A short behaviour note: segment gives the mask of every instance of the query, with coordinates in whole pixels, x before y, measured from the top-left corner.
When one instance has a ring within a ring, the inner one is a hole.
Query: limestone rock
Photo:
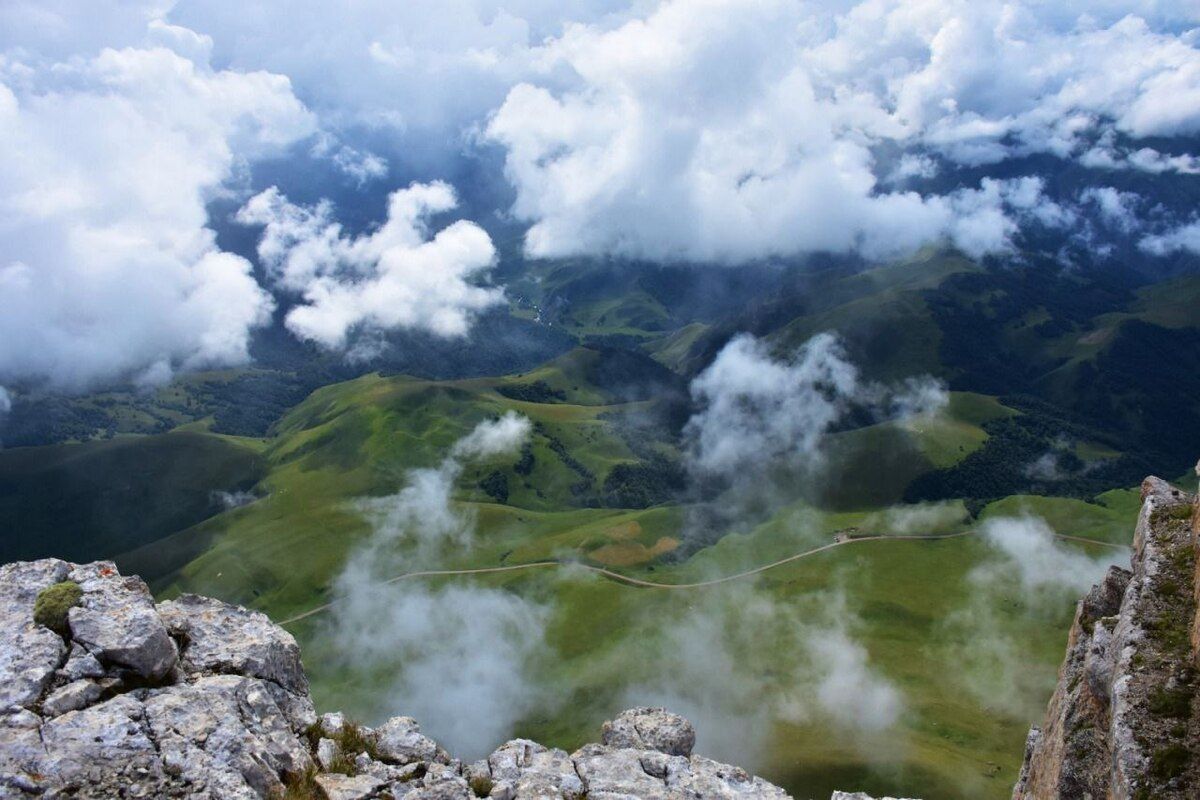
[[[173,794],[167,787],[169,782],[155,744],[146,732],[144,706],[136,699],[126,694],[85,709],[70,712],[44,722],[40,731],[47,755],[36,773],[51,776],[53,781],[73,796],[95,798],[120,796],[143,797],[167,797]]]
[[[314,779],[328,800],[365,800],[372,797],[386,785],[385,781],[370,775],[349,776],[334,773],[319,775]]]
[[[605,723],[602,729],[602,742],[606,745],[617,748],[652,749],[671,755],[690,756],[695,743],[695,730],[689,721],[662,708],[650,708],[640,707],[624,711],[615,719]]]
[[[0,567],[0,618],[8,624],[0,630],[0,673],[9,679],[0,689],[16,701],[0,707],[0,798],[188,798],[194,800],[276,800],[300,780],[331,800],[470,800],[485,793],[495,800],[666,800],[776,800],[787,796],[781,790],[737,768],[692,755],[694,732],[688,721],[663,709],[630,709],[604,725],[603,744],[588,745],[573,755],[526,740],[513,740],[465,769],[408,717],[394,717],[375,729],[359,726],[363,752],[347,752],[349,722],[339,713],[316,716],[295,640],[262,614],[193,595],[154,606],[143,582],[122,577],[106,561],[82,566],[48,560]],[[69,577],[82,586],[81,604],[67,613],[72,643],[31,621],[37,591]],[[348,765],[353,776],[331,772]]]
[[[157,611],[171,633],[182,637],[185,645],[181,654],[181,667],[188,675],[237,674],[271,681],[296,694],[308,694],[308,680],[301,664],[299,648],[293,636],[274,624],[264,614],[209,598],[189,594],[158,605]]]
[[[260,680],[234,675],[204,677],[191,684],[173,686],[150,694],[145,701],[145,711],[149,729],[158,745],[163,763],[170,772],[196,785],[206,785],[219,798],[255,798],[283,792],[282,775],[300,775],[312,765],[309,753],[292,732],[285,717]]]
[[[43,714],[48,717],[55,717],[67,712],[84,708],[100,699],[104,692],[102,686],[97,682],[86,679],[80,679],[67,684],[52,692],[43,702],[42,706]]]
[[[489,756],[486,763],[491,779],[495,785],[504,785],[500,792],[510,791],[514,797],[549,797],[575,800],[583,795],[583,784],[571,758],[565,751],[547,748],[530,740],[513,740],[500,747]]]
[[[641,765],[641,753],[634,749],[613,749],[599,744],[590,744],[583,747],[572,756],[579,776],[583,783],[588,800],[624,800],[630,796],[648,800],[668,800],[671,796],[664,781],[659,777],[647,773]],[[681,764],[685,764],[687,760],[677,756]]]
[[[376,729],[374,733],[377,754],[382,760],[401,765],[419,762],[434,762],[449,763],[449,755],[433,740],[421,733],[418,723],[411,717],[393,717]]]
[[[47,781],[40,771],[47,762],[47,753],[40,734],[42,720],[36,715],[24,709],[13,708],[0,716],[0,797],[6,797],[5,787],[12,793],[23,791],[29,793],[40,793]]]
[[[35,703],[49,684],[67,651],[62,638],[52,631],[33,622],[33,610],[37,595],[41,590],[66,579],[70,565],[55,558],[34,562],[17,562],[0,567],[0,628],[5,634],[0,640],[0,708],[16,705],[28,708]]]
[[[1200,711],[1190,700],[1200,689],[1194,667],[1200,654],[1200,642],[1193,634],[1199,628],[1200,571],[1196,522],[1200,507],[1195,497],[1151,476],[1142,485],[1143,503],[1134,532],[1132,570],[1114,568],[1079,602],[1056,688],[1042,724],[1030,731],[1024,761],[1013,795],[1014,800],[1039,800],[1044,797],[1153,797],[1157,800],[1192,800],[1200,775],[1200,738],[1195,733]]]
[[[100,678],[105,676],[104,668],[95,657],[77,644],[73,644],[66,663],[59,671],[59,675],[68,682],[88,678]]]
[[[127,668],[144,678],[157,681],[165,677],[175,666],[177,655],[176,647],[155,609],[149,589],[139,577],[122,578],[110,562],[97,563],[75,567],[68,576],[79,584],[84,593],[78,605],[69,611],[68,618],[72,638],[91,652],[102,662]]]

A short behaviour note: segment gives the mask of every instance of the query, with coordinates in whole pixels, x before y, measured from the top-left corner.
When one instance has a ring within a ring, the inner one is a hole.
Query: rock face
[[[1200,665],[1200,617],[1196,614],[1200,595],[1200,505],[1195,497],[1150,477],[1142,485],[1143,504],[1136,527],[1131,570],[1112,568],[1078,605],[1058,683],[1042,727],[1032,729],[1027,741],[1025,758],[1013,799],[1086,798],[1121,800],[1195,800],[1200,782],[1200,707],[1197,670]]]
[[[692,754],[696,734],[688,720],[659,708],[631,708],[603,726],[602,741],[569,754],[525,740],[510,741],[476,764],[464,765],[422,732],[414,719],[399,716],[374,729],[351,724],[340,713],[316,717],[296,640],[262,614],[207,598],[186,596],[156,605],[141,579],[122,577],[110,562],[81,565],[47,560],[0,566],[0,798],[194,798],[198,800],[236,800],[256,798],[316,798],[320,800],[467,800],[484,796],[499,800],[709,800],[784,800],[786,792],[743,770]],[[68,579],[81,587],[80,602],[68,611],[68,631],[63,636],[32,621],[38,592]]]

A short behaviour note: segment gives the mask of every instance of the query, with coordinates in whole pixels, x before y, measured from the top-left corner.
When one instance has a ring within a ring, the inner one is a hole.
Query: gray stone
[[[375,730],[376,752],[382,760],[401,765],[417,762],[440,762],[444,764],[449,762],[449,755],[434,741],[420,732],[419,726],[412,717],[393,717]]]
[[[372,797],[386,785],[386,781],[370,775],[362,775],[350,776],[333,773],[329,774],[319,775],[314,779],[328,800],[365,800]]]
[[[55,717],[67,712],[81,709],[93,704],[101,698],[104,692],[103,688],[97,682],[86,679],[81,679],[72,682],[55,690],[43,701],[42,708],[43,714],[48,717]]]
[[[640,707],[623,711],[616,719],[605,723],[602,728],[602,743],[615,748],[652,749],[671,755],[690,756],[695,742],[695,730],[688,720],[663,708]]]
[[[47,784],[44,771],[47,761],[47,753],[40,734],[41,719],[35,714],[23,709],[14,708],[0,716],[0,787],[9,786],[28,792],[32,791]]]
[[[673,771],[666,779],[667,784],[672,790],[682,791],[683,796],[720,800],[732,800],[739,798],[758,800],[790,800],[789,795],[781,789],[755,776],[749,774],[741,768],[720,763],[698,756],[692,756],[688,763],[688,769]]]
[[[474,800],[475,796],[465,780],[460,777],[450,778],[436,782],[429,782],[427,777],[427,784],[421,787],[415,787],[403,796],[408,800]]]
[[[628,748],[615,749],[597,744],[589,744],[574,753],[572,757],[588,800],[626,800],[631,797],[647,800],[668,800],[671,796],[662,780],[645,772],[641,764],[641,751]]]
[[[68,617],[72,638],[86,648],[102,662],[130,669],[145,679],[161,680],[175,667],[177,656],[176,647],[155,610],[149,587],[138,577],[122,578],[110,562],[98,562],[75,567],[69,577],[80,584],[83,594],[79,604],[70,610]]]
[[[183,637],[186,643],[180,657],[181,668],[188,675],[235,674],[271,681],[295,694],[308,694],[308,681],[301,663],[300,650],[293,636],[273,623],[264,614],[209,598],[189,594],[158,605],[158,612],[170,633]]]
[[[340,737],[346,725],[345,715],[340,712],[334,712],[332,713],[326,713],[321,715],[318,722],[322,734],[327,737]]]
[[[33,622],[33,610],[38,593],[47,587],[66,579],[71,565],[56,558],[32,562],[17,562],[0,567],[0,628],[5,634],[0,640],[0,708],[16,705],[28,708],[33,706],[49,686],[55,672],[62,663],[67,651],[66,645],[58,634]]]
[[[234,675],[199,678],[194,684],[173,686],[150,693],[145,702],[146,717],[168,771],[192,783],[206,785],[218,798],[264,797],[283,792],[281,776],[301,774],[312,766],[308,752],[295,735],[261,680]]]
[[[147,735],[143,705],[130,695],[123,695],[82,710],[69,712],[45,722],[40,729],[47,754],[44,772],[69,791],[86,792],[84,796],[99,797],[111,787],[127,786],[131,793],[125,796],[156,796],[165,778],[155,744]]]
[[[95,657],[77,644],[72,644],[66,664],[59,671],[59,675],[68,682],[88,678],[100,678],[105,676],[105,669]]]
[[[570,756],[561,750],[547,748],[535,742],[523,739],[510,741],[496,750],[488,757],[487,763],[492,780],[498,785],[509,787],[520,797],[546,796],[571,800],[582,796],[584,788]]]
[[[331,771],[341,753],[341,747],[336,741],[326,738],[320,738],[317,744],[316,751],[316,759],[319,767],[323,770]]]

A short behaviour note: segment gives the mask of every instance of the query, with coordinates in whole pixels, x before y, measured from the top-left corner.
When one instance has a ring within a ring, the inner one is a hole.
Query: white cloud
[[[12,380],[43,380],[73,388],[155,367],[156,371],[245,362],[249,330],[267,321],[273,302],[254,280],[248,261],[219,249],[207,224],[205,203],[229,179],[241,159],[266,155],[312,132],[313,119],[292,94],[288,80],[276,74],[217,71],[171,49],[146,43],[141,46],[101,50],[93,57],[53,61],[19,51],[0,56],[0,213],[0,376]]]
[[[1091,148],[1082,153],[1079,158],[1080,163],[1087,167],[1118,170],[1132,169],[1155,174],[1174,172],[1181,174],[1200,174],[1200,157],[1191,154],[1169,155],[1150,147],[1130,148],[1116,145],[1115,131],[1110,130],[1105,132]]]
[[[322,132],[310,152],[315,157],[329,159],[336,167],[353,180],[361,187],[370,181],[384,177],[387,173],[388,167],[387,160],[371,152],[363,151],[338,141],[337,138],[327,132]]]
[[[670,0],[618,27],[575,25],[544,47],[543,64],[576,73],[573,86],[531,80],[514,87],[487,127],[487,135],[507,150],[506,170],[518,193],[514,214],[531,222],[526,248],[534,257],[606,252],[662,260],[736,261],[811,250],[860,250],[873,257],[906,250],[947,237],[973,255],[1007,251],[1021,216],[1011,214],[984,188],[942,197],[879,190],[872,147],[887,142],[924,148],[963,164],[986,164],[1034,151],[1074,158],[1085,146],[1086,136],[1110,129],[1137,137],[1200,132],[1200,103],[1176,102],[1200,89],[1200,51],[1170,26],[1198,16],[1174,4],[1140,6],[1147,19],[1126,15],[1118,3],[1096,6],[1087,17],[1046,3],[954,2],[868,0],[854,5],[747,0]],[[1060,227],[1071,219],[1041,202],[1024,217]]]
[[[474,285],[472,281],[492,266],[496,252],[486,232],[473,222],[457,221],[428,238],[428,217],[456,207],[455,191],[444,182],[428,184],[414,184],[390,195],[387,221],[375,231],[358,236],[347,236],[333,217],[332,206],[324,202],[312,207],[296,206],[273,187],[250,199],[236,217],[244,224],[266,226],[257,252],[279,286],[302,295],[305,302],[289,311],[285,323],[295,335],[334,349],[345,348],[356,330],[422,329],[446,337],[466,334],[472,314],[503,301],[502,289]]]
[[[456,161],[470,144],[471,132],[501,101],[511,86],[536,68],[537,47],[546,36],[558,35],[568,21],[595,23],[622,11],[622,2],[602,0],[364,0],[350,4],[333,4],[316,0],[257,2],[250,6],[210,0],[176,0],[166,18],[212,36],[216,62],[241,69],[265,69],[291,76],[299,96],[321,116],[323,126],[338,133],[364,129],[387,131],[397,144],[393,152],[433,177]]]
[[[1088,590],[1101,579],[1109,566],[1125,559],[1128,554],[1117,551],[1108,551],[1095,559],[1056,541],[1052,528],[1042,518],[1031,516],[1016,517],[997,517],[986,520],[980,528],[985,541],[1006,559],[1005,569],[1015,570],[1023,589],[1029,594],[1050,590],[1075,596]],[[973,577],[978,583],[989,579],[988,571],[993,567],[982,567]]]
[[[1031,659],[1036,658],[1037,645],[1028,635],[1031,625],[1066,626],[1080,596],[1101,580],[1111,565],[1129,563],[1126,549],[1105,548],[1094,556],[1054,538],[1054,530],[1039,516],[991,517],[979,529],[992,554],[968,573],[969,590],[963,606],[948,615],[943,625],[952,651],[946,655],[958,665],[951,678],[962,683],[984,706],[1033,716],[1044,711],[1045,697],[1053,689],[1054,677],[1052,670],[1030,670]]]
[[[12,395],[4,386],[0,386],[0,415],[10,413],[12,406]]]
[[[1177,227],[1164,233],[1147,236],[1140,240],[1139,247],[1144,251],[1154,255],[1162,256],[1181,251],[1187,251],[1193,253],[1200,254],[1200,219]]]
[[[1082,192],[1080,196],[1081,201],[1095,205],[1106,224],[1125,233],[1131,232],[1141,225],[1135,211],[1141,199],[1136,193],[1120,191],[1112,187],[1090,187]]]
[[[905,705],[902,692],[872,664],[867,649],[853,636],[858,620],[846,606],[844,593],[836,588],[811,596],[789,597],[785,602],[754,588],[730,586],[675,605],[670,611],[653,616],[655,629],[633,628],[639,653],[636,666],[628,666],[610,679],[626,684],[620,705],[662,705],[683,714],[697,726],[697,751],[720,759],[750,766],[761,763],[775,722],[825,726],[844,741],[847,735],[871,749],[880,745],[890,729],[899,720]]]
[[[462,459],[485,459],[516,451],[528,438],[532,429],[532,425],[528,418],[510,411],[496,420],[483,422],[476,426],[470,434],[457,442],[452,451],[454,457]]]
[[[372,536],[352,553],[336,581],[332,623],[326,630],[338,653],[349,654],[344,667],[353,673],[370,677],[370,685],[376,688],[368,703],[373,722],[398,714],[414,716],[429,733],[463,757],[481,757],[511,734],[513,725],[541,699],[541,690],[529,669],[543,654],[548,607],[500,589],[468,585],[430,587],[414,581],[388,582],[399,573],[439,566],[448,552],[460,552],[471,545],[475,531],[475,516],[455,508],[451,497],[465,459],[488,458],[519,448],[532,427],[527,419],[511,413],[495,421],[484,421],[456,443],[438,467],[410,470],[405,487],[395,495],[363,501],[358,507],[372,524]]]
[[[854,403],[873,408],[881,418],[900,419],[932,414],[944,407],[948,398],[944,386],[930,378],[913,378],[894,388],[862,380],[857,368],[847,357],[840,340],[833,334],[822,332],[785,358],[775,358],[767,343],[745,334],[733,338],[691,385],[692,396],[700,407],[685,428],[688,467],[699,476],[719,475],[758,481],[774,462],[785,462],[813,473],[821,464],[827,434]]]

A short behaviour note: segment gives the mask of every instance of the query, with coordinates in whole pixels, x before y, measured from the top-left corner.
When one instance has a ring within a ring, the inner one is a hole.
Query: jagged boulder
[[[157,611],[170,633],[186,641],[186,648],[180,663],[184,672],[190,675],[234,674],[259,678],[270,681],[295,694],[308,694],[309,684],[301,662],[299,646],[291,635],[271,622],[265,614],[198,595],[186,594],[174,600],[158,604]]]
[[[688,720],[663,708],[650,708],[640,707],[625,711],[615,719],[605,723],[602,729],[602,743],[608,746],[618,748],[652,749],[671,755],[690,756],[695,743],[695,730]]]
[[[174,667],[177,660],[177,650],[154,606],[153,599],[146,584],[138,577],[122,578],[110,561],[73,567],[68,577],[82,588],[82,597],[78,605],[70,610],[68,616],[71,638],[93,654],[99,661],[129,670],[142,678],[152,681],[162,680]]]

